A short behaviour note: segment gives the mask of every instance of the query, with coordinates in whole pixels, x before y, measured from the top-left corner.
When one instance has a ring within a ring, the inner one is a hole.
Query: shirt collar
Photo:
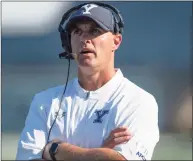
[[[87,99],[101,99],[105,101],[106,99],[107,101],[109,97],[116,91],[118,87],[122,82],[124,77],[120,69],[118,68],[115,75],[111,78],[108,82],[98,89],[94,91],[88,91],[82,88],[79,83],[78,80],[78,78],[75,79],[75,84],[76,94],[80,97]]]

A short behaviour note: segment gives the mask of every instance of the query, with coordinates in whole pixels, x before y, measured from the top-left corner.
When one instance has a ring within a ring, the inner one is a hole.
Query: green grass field
[[[192,141],[189,135],[188,135],[184,133],[179,134],[173,133],[164,133],[166,134],[161,134],[159,143],[157,145],[155,149],[154,154],[152,160],[192,160]],[[19,135],[17,134],[12,134],[2,133],[2,160],[13,160],[15,159],[17,144],[18,139]]]

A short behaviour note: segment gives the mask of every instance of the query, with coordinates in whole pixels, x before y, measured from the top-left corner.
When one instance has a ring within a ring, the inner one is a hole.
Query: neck
[[[109,68],[98,71],[92,72],[94,73],[86,74],[82,71],[81,70],[79,67],[78,71],[78,78],[80,86],[86,90],[90,91],[94,91],[98,89],[108,82],[111,78],[115,75],[116,71],[113,66],[113,68]]]

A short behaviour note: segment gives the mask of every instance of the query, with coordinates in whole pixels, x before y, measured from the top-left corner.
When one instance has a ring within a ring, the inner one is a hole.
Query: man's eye
[[[95,29],[92,29],[91,33],[92,31],[92,34],[100,34],[102,32],[97,28],[93,28]]]
[[[72,32],[72,34],[80,34],[81,31],[78,29],[74,29]]]

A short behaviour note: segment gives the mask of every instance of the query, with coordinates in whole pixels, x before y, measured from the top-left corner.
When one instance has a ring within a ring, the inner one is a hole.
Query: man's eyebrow
[[[69,29],[70,34],[73,30],[78,29],[77,25],[73,24],[75,25],[72,25]]]
[[[88,23],[75,23],[71,25],[70,28],[70,32],[71,32],[77,29],[81,29],[80,25],[85,25]],[[92,24],[90,24],[89,29],[90,30],[94,29],[95,28],[99,28],[97,29],[103,30],[98,24],[94,23]]]

